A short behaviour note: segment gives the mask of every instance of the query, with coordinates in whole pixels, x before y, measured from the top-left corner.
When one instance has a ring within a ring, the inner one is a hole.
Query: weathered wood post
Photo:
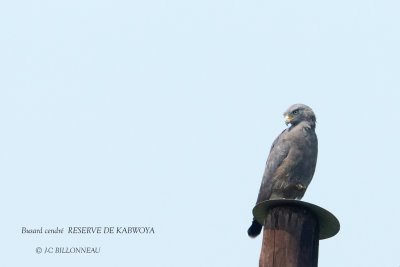
[[[318,254],[319,240],[334,236],[340,230],[340,225],[336,217],[326,210],[318,206],[306,202],[294,200],[270,200],[257,204],[253,210],[253,214],[257,221],[264,225],[263,239],[260,259],[259,264],[260,267],[318,267]]]

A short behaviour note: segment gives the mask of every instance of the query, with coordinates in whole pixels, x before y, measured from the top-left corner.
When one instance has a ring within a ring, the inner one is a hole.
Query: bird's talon
[[[298,190],[303,190],[304,189],[305,191],[306,187],[301,184],[297,184],[296,186]]]

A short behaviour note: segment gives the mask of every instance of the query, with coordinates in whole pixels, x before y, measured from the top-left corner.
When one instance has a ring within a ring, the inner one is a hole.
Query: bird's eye
[[[291,113],[295,115],[299,113],[299,110],[295,110]]]

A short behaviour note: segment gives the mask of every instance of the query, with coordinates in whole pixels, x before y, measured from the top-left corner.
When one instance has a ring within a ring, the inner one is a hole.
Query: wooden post
[[[340,229],[340,224],[336,217],[328,211],[316,205],[304,201],[283,199],[277,199],[275,200],[268,200],[257,204],[253,210],[253,216],[259,223],[264,225],[263,239],[259,265],[261,267],[318,267],[318,256],[319,240],[329,238],[337,234]]]
[[[305,207],[289,206],[279,206],[271,208],[268,212],[264,222],[264,229],[262,247],[259,267],[317,267],[318,263],[319,229],[317,218],[309,211]]]

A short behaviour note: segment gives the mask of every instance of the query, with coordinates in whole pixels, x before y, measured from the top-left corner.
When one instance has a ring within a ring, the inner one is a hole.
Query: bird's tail
[[[252,224],[248,230],[247,232],[249,236],[249,237],[253,238],[257,237],[260,233],[262,229],[262,225],[259,223],[253,218],[253,220]]]

